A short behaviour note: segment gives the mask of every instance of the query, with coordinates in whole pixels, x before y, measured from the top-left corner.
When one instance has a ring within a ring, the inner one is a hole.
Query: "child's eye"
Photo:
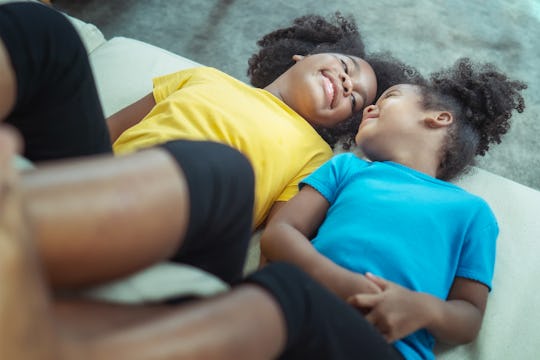
[[[344,70],[347,75],[348,73],[348,67],[346,63],[346,62],[341,59],[340,60],[341,62]]]
[[[354,114],[356,107],[357,102],[355,97],[354,94],[351,94],[351,100],[352,110],[353,114]]]

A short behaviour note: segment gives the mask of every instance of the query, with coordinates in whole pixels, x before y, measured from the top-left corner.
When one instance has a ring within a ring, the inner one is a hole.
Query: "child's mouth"
[[[333,108],[334,106],[335,92],[336,94],[335,87],[335,86],[331,79],[325,74],[323,72],[323,87],[324,91],[329,103],[330,108]]]

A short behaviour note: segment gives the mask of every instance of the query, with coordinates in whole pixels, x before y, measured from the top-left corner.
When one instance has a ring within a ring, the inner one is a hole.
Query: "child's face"
[[[421,102],[422,98],[418,87],[413,85],[400,84],[387,89],[379,98],[375,104],[367,107],[364,111],[362,120],[355,138],[356,143],[369,159],[382,161],[391,160],[395,161],[401,151],[406,151],[417,145],[423,134],[422,130],[425,125],[424,120],[427,113],[423,108]]]
[[[286,79],[285,85],[280,91],[283,101],[313,125],[330,128],[351,117],[355,113],[362,111],[365,107],[373,102],[376,92],[376,78],[373,70],[368,63],[357,57],[334,53],[322,53],[304,57],[299,55],[294,56],[296,64],[281,76]]]

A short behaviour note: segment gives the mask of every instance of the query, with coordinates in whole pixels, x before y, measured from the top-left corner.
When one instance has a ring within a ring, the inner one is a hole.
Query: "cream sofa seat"
[[[540,293],[537,288],[540,277],[540,192],[480,169],[475,170],[457,182],[462,187],[484,198],[491,206],[497,217],[500,227],[495,275],[482,329],[478,338],[471,344],[454,347],[437,346],[436,352],[440,360],[457,360],[540,359]],[[198,65],[190,60],[151,45],[132,39],[117,37],[106,41],[95,27],[73,19],[88,49],[100,96],[106,117],[150,92],[152,86],[151,79],[155,76]],[[225,290],[225,285],[197,270],[167,263],[159,265],[128,278],[92,291],[93,296],[124,302],[150,301],[184,292],[181,284],[187,284],[187,291],[203,294],[209,294]],[[257,241],[255,237],[248,261],[247,272],[255,269],[258,260]],[[202,278],[209,279],[205,288]]]

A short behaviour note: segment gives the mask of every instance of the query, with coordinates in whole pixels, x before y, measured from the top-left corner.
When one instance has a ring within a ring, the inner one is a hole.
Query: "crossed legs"
[[[40,256],[43,260],[49,283],[56,287],[80,287],[123,276],[160,261],[168,259],[181,247],[187,226],[189,210],[188,192],[184,177],[168,154],[164,150],[154,149],[128,157],[118,158],[103,156],[72,162],[63,162],[46,165],[23,175],[22,186],[35,231],[35,238]]]
[[[54,228],[61,214],[76,219],[80,214],[68,214],[64,192],[71,193],[74,201],[81,200],[76,194],[89,201],[86,217],[94,225],[108,222],[93,211],[102,205],[92,203],[87,192],[95,196],[99,191],[118,191],[114,184],[94,191],[91,179],[67,178],[71,185],[56,189],[53,174],[65,176],[68,164],[47,168],[43,177],[37,176],[24,185],[27,199],[23,200],[22,191],[10,162],[16,146],[13,136],[0,130],[0,278],[0,324],[1,330],[0,357],[14,359],[36,359],[81,358],[84,354],[94,359],[108,358],[145,359],[149,358],[224,359],[267,359],[275,357],[283,344],[284,327],[278,304],[265,291],[254,285],[240,287],[229,294],[195,303],[171,307],[122,307],[107,304],[52,300],[44,280],[30,229],[34,229],[48,276],[59,287],[80,285],[89,282],[97,282],[143,265],[175,251],[180,237],[175,231],[186,229],[185,221],[178,222],[178,212],[173,219],[163,219],[176,224],[158,238],[156,246],[166,250],[156,251],[143,242],[137,243],[140,249],[127,256],[121,250],[129,248],[115,243],[110,251],[115,253],[116,258],[109,254],[104,242],[104,249],[98,252],[80,245],[83,241],[75,232],[71,240],[69,226],[65,233]],[[160,197],[159,192],[182,193],[183,186],[177,173],[158,173],[175,180],[169,188],[166,179],[155,197],[163,203],[166,213],[168,201],[177,203],[181,196]],[[157,169],[177,166],[164,151],[157,150],[143,154],[140,160],[146,164],[147,156],[152,158]],[[104,229],[102,234],[85,235],[99,244],[101,237],[111,238]],[[106,270],[92,262],[102,255],[110,256],[110,260],[103,260]],[[73,185],[79,182],[92,185],[85,191],[77,192]],[[64,239],[68,257],[62,250],[54,236]],[[91,230],[84,221],[77,221],[79,231]],[[112,229],[117,240],[128,230]],[[134,224],[143,233],[151,225]],[[60,195],[57,205],[47,201],[48,197],[55,198]],[[45,211],[44,204],[52,205],[51,213]],[[39,190],[50,187],[50,193],[41,194]],[[121,174],[131,173],[120,164]],[[142,164],[137,161],[132,164],[134,168]],[[136,260],[123,261],[132,255]],[[120,163],[131,158],[113,160]],[[160,157],[163,164],[173,164],[158,166]],[[94,165],[83,162],[89,169]],[[264,322],[262,327],[254,318]],[[153,254],[141,256],[139,252]],[[78,213],[77,206],[71,212]],[[70,246],[70,241],[79,245]],[[67,276],[61,273],[76,273]],[[114,260],[122,264],[115,266]]]
[[[40,268],[32,241],[31,233],[23,203],[16,172],[13,170],[11,162],[17,143],[13,135],[4,131],[0,133],[0,289],[0,331],[2,335],[0,339],[0,358],[7,359],[55,359],[58,351],[58,346],[53,335],[54,331],[51,320],[50,301],[41,275]]]

